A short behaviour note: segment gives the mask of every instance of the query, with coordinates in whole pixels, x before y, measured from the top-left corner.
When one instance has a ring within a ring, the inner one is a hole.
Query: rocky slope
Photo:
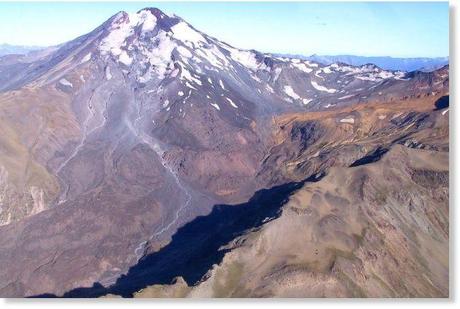
[[[412,149],[399,145],[393,148],[381,161],[367,165],[350,168],[333,168],[323,180],[313,184],[308,184],[291,196],[280,217],[266,224],[260,229],[251,231],[228,244],[229,251],[220,264],[213,267],[200,283],[190,287],[180,276],[172,285],[155,285],[147,287],[136,293],[134,297],[445,297],[449,295],[448,222],[448,154],[425,150]]]
[[[173,247],[185,223],[196,224],[197,217],[215,219],[216,205],[225,205],[224,209],[247,209],[228,211],[236,220],[222,220],[223,236],[215,239],[214,245],[221,245],[245,234],[245,230],[262,226],[265,217],[275,218],[291,190],[277,192],[292,182],[301,183],[306,179],[317,180],[332,167],[344,167],[378,159],[396,145],[443,153],[448,152],[448,66],[430,73],[387,71],[372,65],[357,67],[341,64],[324,65],[299,59],[279,57],[250,50],[241,50],[202,33],[177,16],[169,16],[156,9],[144,9],[134,14],[118,13],[92,32],[60,46],[24,56],[0,58],[0,127],[4,133],[0,137],[0,264],[0,296],[64,295],[71,296],[99,296],[112,293],[129,296],[139,288],[156,283],[156,274],[162,278],[161,284],[169,283],[172,273],[181,276],[180,269],[194,269],[180,258],[173,273],[158,272],[157,261],[183,255],[182,246]],[[190,274],[189,285],[195,284],[217,259],[201,265],[200,272]],[[279,202],[265,209],[266,194],[277,197]],[[254,219],[233,226],[248,214],[244,211],[254,211]],[[203,252],[190,251],[192,257]],[[204,227],[192,225],[197,232]],[[440,285],[439,295],[446,294]]]

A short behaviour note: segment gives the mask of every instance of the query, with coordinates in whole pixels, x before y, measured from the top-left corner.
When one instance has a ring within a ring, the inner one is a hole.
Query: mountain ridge
[[[426,72],[433,71],[442,67],[449,63],[449,57],[404,57],[382,56],[368,56],[346,55],[320,55],[314,54],[310,56],[298,55],[293,55],[291,56],[308,60],[312,60],[327,65],[335,63],[344,63],[350,65],[359,66],[372,63],[384,69],[391,70],[414,71],[422,71]],[[289,57],[289,54],[284,55]]]

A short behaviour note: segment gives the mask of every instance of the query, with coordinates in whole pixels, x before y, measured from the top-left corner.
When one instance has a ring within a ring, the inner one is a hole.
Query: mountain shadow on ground
[[[389,149],[383,148],[384,147],[379,147],[373,151],[365,156],[353,162],[349,167],[355,167],[372,163],[377,161],[381,159],[384,154],[388,152]]]
[[[98,297],[110,294],[120,295],[124,297],[132,297],[134,293],[148,286],[156,284],[169,284],[177,277],[181,275],[190,286],[196,284],[208,271],[215,264],[220,263],[228,250],[220,248],[248,230],[257,228],[266,222],[279,216],[283,205],[287,202],[292,193],[302,187],[305,182],[311,182],[320,180],[324,174],[319,174],[300,182],[293,182],[267,189],[258,190],[247,203],[236,205],[216,205],[209,215],[198,217],[182,227],[174,234],[170,243],[160,250],[144,257],[135,265],[130,268],[127,274],[120,277],[115,284],[107,288],[98,283],[94,283],[92,287],[84,288],[79,288],[66,292],[62,297],[69,298]],[[52,294],[42,294],[34,297],[58,297]]]
[[[435,103],[435,107],[434,111],[439,110],[449,107],[449,96],[447,95],[445,96],[443,96],[436,101]]]

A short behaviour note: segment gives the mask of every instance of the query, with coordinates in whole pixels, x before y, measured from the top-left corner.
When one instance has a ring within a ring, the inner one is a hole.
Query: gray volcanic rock
[[[426,140],[424,129],[434,129],[437,117],[447,109],[432,111],[435,101],[448,94],[448,67],[431,73],[388,71],[372,66],[325,65],[293,58],[277,57],[251,50],[241,50],[202,33],[177,16],[169,16],[156,9],[144,9],[132,15],[121,11],[93,31],[61,46],[22,57],[0,58],[0,127],[3,133],[0,137],[0,264],[0,296],[29,296],[51,293],[59,296],[72,289],[91,286],[96,282],[108,286],[146,255],[164,248],[179,227],[199,216],[208,214],[215,204],[238,204],[246,201],[259,189],[310,177],[335,165],[349,165],[378,146],[415,139],[415,145]],[[381,109],[389,117],[373,127]],[[292,119],[301,120],[291,127]],[[370,118],[368,108],[374,111]],[[409,115],[413,109],[417,116]]]

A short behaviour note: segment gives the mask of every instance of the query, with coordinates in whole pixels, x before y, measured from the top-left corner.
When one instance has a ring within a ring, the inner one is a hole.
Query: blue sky
[[[175,13],[185,19],[196,28],[240,48],[251,48],[266,52],[301,54],[348,54],[370,56],[383,56],[406,57],[425,56],[429,57],[448,56],[449,44],[448,2],[395,3],[359,2],[291,2],[266,3],[256,2],[219,2],[209,3],[162,2],[66,3],[10,3],[0,2],[0,43],[8,43],[18,45],[53,45],[67,41],[92,30],[118,11],[134,12],[145,7],[157,7],[169,14]]]

